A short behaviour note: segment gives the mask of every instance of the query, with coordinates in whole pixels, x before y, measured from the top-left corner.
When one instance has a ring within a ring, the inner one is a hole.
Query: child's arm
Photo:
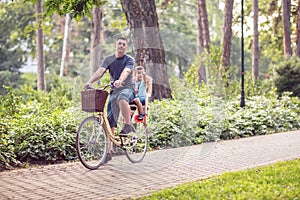
[[[153,79],[149,76],[147,76],[146,79],[146,92],[148,95],[148,97],[151,97],[152,95],[152,81]]]

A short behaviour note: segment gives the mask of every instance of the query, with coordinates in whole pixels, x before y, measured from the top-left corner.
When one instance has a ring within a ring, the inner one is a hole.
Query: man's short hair
[[[120,40],[124,40],[128,42],[127,38],[123,37],[119,37],[118,36],[117,41]]]

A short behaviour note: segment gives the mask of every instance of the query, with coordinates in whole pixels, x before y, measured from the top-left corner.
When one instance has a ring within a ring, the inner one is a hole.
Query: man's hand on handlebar
[[[91,83],[86,83],[84,86],[84,90],[93,89],[93,87]]]
[[[113,82],[113,85],[117,88],[122,87],[124,82],[121,80],[117,80]]]

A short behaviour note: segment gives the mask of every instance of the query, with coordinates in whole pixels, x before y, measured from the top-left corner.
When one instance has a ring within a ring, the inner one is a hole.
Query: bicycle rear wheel
[[[108,141],[107,135],[102,125],[103,118],[101,117],[90,116],[83,120],[80,125],[77,132],[76,141],[76,148],[78,157],[81,162],[86,168],[94,170],[100,167],[104,162],[107,153]]]
[[[126,157],[133,163],[138,163],[142,161],[147,151],[148,147],[148,129],[145,123],[140,122],[132,125],[134,130],[133,132],[129,133],[128,137],[125,138],[124,148]]]

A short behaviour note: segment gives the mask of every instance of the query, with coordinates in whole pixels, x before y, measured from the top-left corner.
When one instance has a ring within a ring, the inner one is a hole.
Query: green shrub
[[[252,91],[254,95],[246,98],[246,107],[241,109],[239,96],[227,98],[226,92],[214,87],[203,85],[192,88],[183,81],[173,79],[169,82],[174,86],[173,94],[174,99],[166,99],[159,101],[155,101],[150,104],[150,146],[156,149],[182,146],[201,143],[205,141],[209,141],[219,139],[228,139],[252,136],[285,131],[300,129],[300,100],[296,97],[291,97],[289,93],[284,93],[280,98],[276,94],[276,90],[272,90],[266,87],[266,94],[261,94],[254,87]]]
[[[67,110],[64,111],[58,110],[50,112],[46,109],[40,110],[41,105],[34,106],[30,106],[32,110],[38,110],[35,114],[29,113],[16,120],[11,120],[11,127],[9,133],[15,141],[15,151],[19,161],[24,162],[47,162],[63,160],[69,160],[75,157],[75,150],[74,146],[76,129],[75,124],[75,119],[72,113]]]
[[[233,138],[246,137],[255,135],[259,135],[278,132],[282,132],[291,130],[295,130],[300,128],[300,119],[299,115],[300,107],[300,102],[298,98],[292,97],[287,92],[279,99],[273,96],[269,97],[261,96],[255,96],[247,98],[245,108],[239,108],[239,100],[229,102],[226,107],[226,123],[223,127],[221,139],[229,139]]]
[[[300,62],[299,58],[295,57],[294,57],[287,59],[281,63],[275,68],[276,74],[275,73],[274,83],[276,86],[280,95],[284,92],[292,92],[292,95],[295,96],[300,97]]]
[[[211,82],[206,85],[195,85],[173,77],[170,81],[174,99],[167,99],[151,101],[149,110],[150,148],[155,149],[170,148],[196,144],[211,140],[236,138],[300,129],[300,100],[296,97],[291,97],[291,93],[283,93],[279,98],[276,94],[276,90],[264,83],[259,87],[264,89],[265,93],[260,92],[260,88],[253,86],[246,98],[246,105],[244,109],[239,106],[240,100],[237,94],[227,95],[229,90],[224,90],[221,81]],[[27,86],[17,89],[7,88],[7,96],[0,96],[0,170],[14,167],[24,163],[34,163],[38,162],[47,163],[69,160],[76,158],[75,143],[76,130],[78,123],[86,114],[80,110],[80,91],[82,87],[81,79],[72,79],[69,84],[65,80],[55,79],[50,92],[37,91]],[[232,83],[231,87],[238,87]]]
[[[0,95],[5,95],[5,89],[4,85],[14,87],[12,88],[17,88],[24,83],[24,79],[23,79],[20,77],[20,73],[18,72],[4,71],[1,70],[0,73]],[[4,64],[3,62],[2,64]]]
[[[17,157],[15,153],[15,147],[13,139],[8,134],[8,123],[9,123],[6,119],[2,118],[0,120],[0,171],[4,170],[5,169],[11,169],[15,166],[19,165],[20,163],[17,159]]]
[[[0,146],[1,150],[0,159],[0,166],[2,169],[12,167],[21,163],[45,162],[43,163],[74,159],[75,155],[75,138],[77,119],[77,115],[71,109],[72,101],[62,87],[58,87],[54,88],[48,93],[41,91],[37,91],[25,85],[22,89],[14,90],[10,87],[7,88],[7,95],[1,97],[0,110],[1,121],[0,126],[0,133],[1,141]]]
[[[244,87],[245,97],[258,96],[266,96],[271,97],[272,95],[275,99],[276,97],[276,93],[277,89],[274,85],[272,80],[270,79],[256,79],[254,83],[251,73],[246,73],[244,79],[245,77]],[[235,79],[230,81],[229,87],[224,88],[226,95],[229,99],[235,99],[236,97],[241,95],[241,80],[239,79]]]

